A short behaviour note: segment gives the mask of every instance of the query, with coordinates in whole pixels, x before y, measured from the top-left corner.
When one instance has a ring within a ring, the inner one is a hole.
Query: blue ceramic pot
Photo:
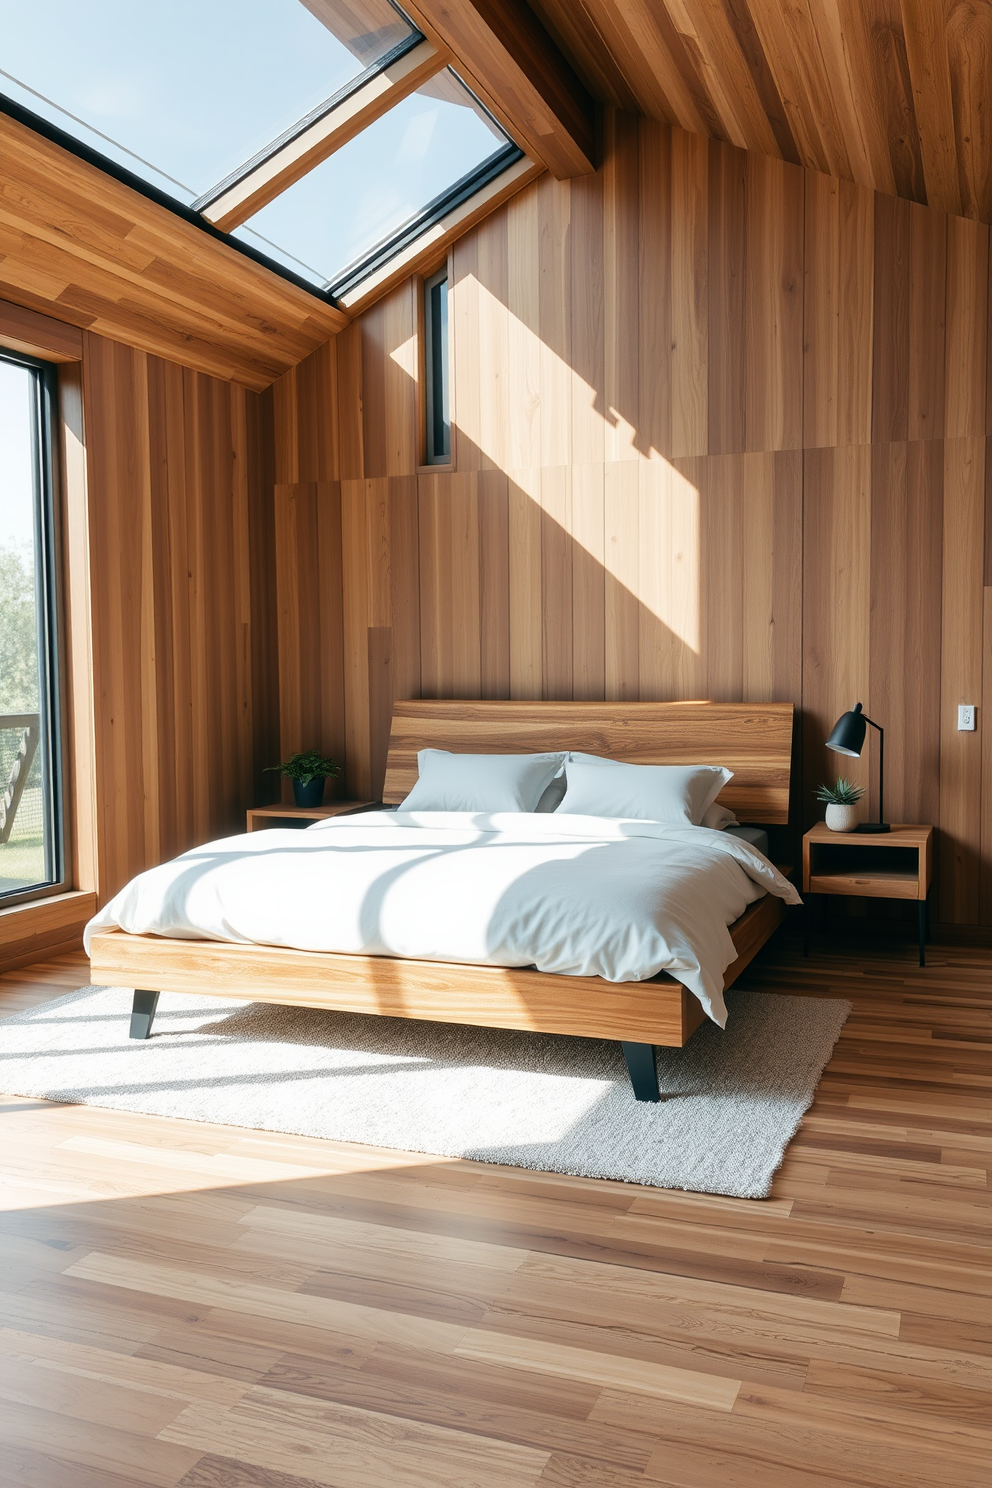
[[[323,800],[325,777],[319,776],[313,778],[305,784],[296,779],[292,780],[295,802],[298,807],[312,808],[322,806]]]

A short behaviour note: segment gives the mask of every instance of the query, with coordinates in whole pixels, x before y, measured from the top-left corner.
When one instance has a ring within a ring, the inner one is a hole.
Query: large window
[[[59,886],[63,879],[63,857],[57,674],[51,446],[52,368],[0,351],[0,904]]]

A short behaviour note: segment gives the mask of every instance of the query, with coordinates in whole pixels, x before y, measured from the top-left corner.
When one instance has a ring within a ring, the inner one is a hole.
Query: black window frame
[[[42,652],[39,664],[39,712],[46,725],[40,732],[38,749],[43,761],[43,808],[45,819],[46,865],[53,873],[44,882],[20,889],[0,892],[0,909],[28,903],[66,891],[69,886],[65,786],[61,664],[62,644],[59,545],[60,538],[57,499],[56,417],[58,406],[58,368],[46,361],[0,346],[0,361],[22,367],[34,375],[36,392],[33,402],[32,432],[34,483],[35,578],[39,644]]]
[[[448,304],[449,288],[449,273],[446,265],[423,282],[424,352],[423,362],[424,382],[424,400],[425,466],[446,465],[451,463],[450,370],[450,330]]]

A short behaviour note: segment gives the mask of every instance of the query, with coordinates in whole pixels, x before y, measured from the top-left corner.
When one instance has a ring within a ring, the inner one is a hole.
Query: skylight
[[[110,0],[0,0],[0,108],[211,231],[227,230],[238,247],[328,297],[347,291],[522,156],[521,151],[445,62],[447,57],[415,29],[394,0],[174,0],[167,6]]]
[[[418,36],[388,0],[305,0],[171,0],[167,6],[115,0],[0,0],[0,92],[188,206],[397,45]]]
[[[463,181],[475,190],[475,175],[491,161],[502,166],[521,154],[450,68],[434,77],[235,230],[234,235],[280,258],[290,269],[318,285],[334,288],[346,275],[346,271],[409,224],[418,222],[425,210]]]

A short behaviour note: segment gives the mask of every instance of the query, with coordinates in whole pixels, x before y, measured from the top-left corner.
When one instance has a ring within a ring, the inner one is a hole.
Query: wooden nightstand
[[[933,827],[928,825],[893,825],[890,832],[875,834],[831,832],[822,821],[805,834],[803,840],[803,895],[807,902],[805,942],[805,954],[809,954],[810,896],[815,894],[856,896],[916,900],[918,904],[919,964],[925,966],[925,943],[929,936],[928,894],[932,875]]]
[[[273,805],[247,809],[247,831],[251,832],[281,822],[297,822],[301,820],[316,820],[354,813],[371,807],[377,804],[373,802],[342,801],[316,807],[305,807]]]

